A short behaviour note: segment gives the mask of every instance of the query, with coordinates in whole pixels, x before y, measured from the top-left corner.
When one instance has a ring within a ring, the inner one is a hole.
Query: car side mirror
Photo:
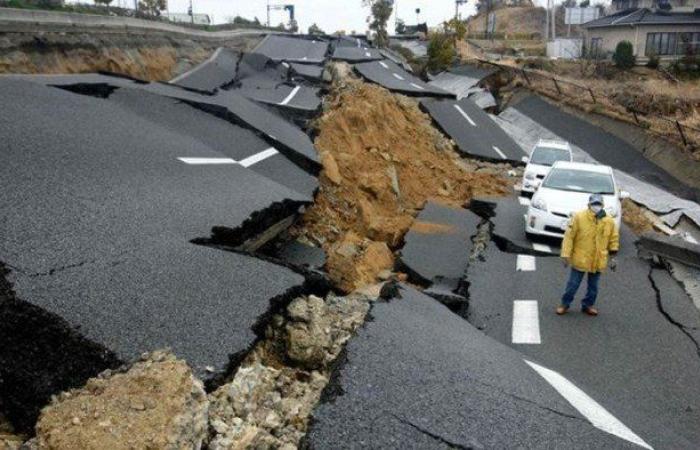
[[[631,195],[629,192],[622,190],[624,191],[620,191],[620,193],[619,198],[622,200],[627,199],[631,197]]]
[[[523,163],[528,163],[529,161],[529,157],[525,156],[524,155],[521,159]]]

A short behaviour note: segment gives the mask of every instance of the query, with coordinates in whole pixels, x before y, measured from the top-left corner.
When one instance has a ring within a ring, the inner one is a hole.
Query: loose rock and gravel
[[[85,387],[60,394],[42,412],[36,427],[36,437],[28,444],[31,449],[73,450],[78,449],[195,449],[201,447],[207,435],[208,402],[202,383],[194,377],[188,364],[165,351],[158,351],[144,356],[133,365],[116,372],[106,371],[86,383]]]

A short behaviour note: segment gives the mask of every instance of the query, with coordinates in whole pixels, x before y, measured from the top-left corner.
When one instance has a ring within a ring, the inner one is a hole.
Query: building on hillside
[[[638,63],[644,63],[653,55],[658,56],[661,61],[670,62],[689,54],[700,55],[700,0],[613,0],[610,14],[582,25],[586,31],[586,46],[589,55],[606,56],[613,53],[618,43],[625,40],[631,42]]]
[[[186,13],[167,13],[163,12],[161,16],[172,22],[181,23],[193,23],[197,25],[211,25],[211,19],[209,15],[205,14],[195,14],[192,16]]]

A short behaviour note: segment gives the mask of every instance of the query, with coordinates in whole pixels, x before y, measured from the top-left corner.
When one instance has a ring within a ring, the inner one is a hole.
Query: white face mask
[[[596,215],[602,211],[603,207],[603,206],[595,204],[590,206],[591,209]]]

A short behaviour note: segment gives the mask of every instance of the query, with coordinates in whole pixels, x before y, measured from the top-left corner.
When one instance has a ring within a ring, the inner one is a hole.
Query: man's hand
[[[567,268],[568,268],[570,263],[568,258],[562,257],[562,262],[564,267]]]
[[[617,266],[617,260],[615,257],[611,257],[613,258],[610,258],[609,266],[611,271],[614,272],[616,272]]]

